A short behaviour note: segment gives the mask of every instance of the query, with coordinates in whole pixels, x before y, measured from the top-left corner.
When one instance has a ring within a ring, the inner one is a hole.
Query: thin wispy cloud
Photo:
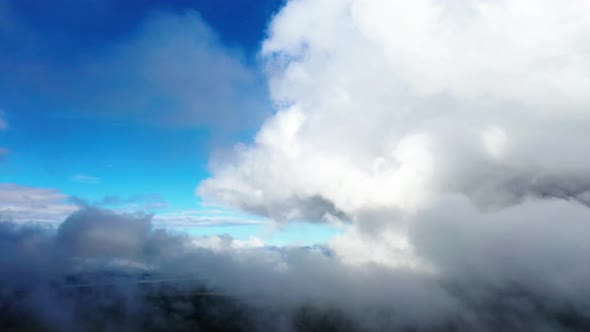
[[[8,129],[8,124],[4,118],[3,119],[3,114],[0,110],[0,131],[4,131],[4,130]]]
[[[225,131],[240,130],[252,125],[257,125],[266,113],[265,87],[260,75],[243,62],[240,53],[224,45],[196,11],[186,10],[181,13],[155,12],[149,15],[122,40],[115,38],[107,45],[100,45],[105,49],[90,56],[80,55],[66,65],[50,56],[44,59],[23,56],[12,58],[10,53],[0,57],[0,61],[13,62],[0,79],[0,83],[8,84],[9,80],[22,83],[21,89],[34,92],[41,98],[45,98],[58,108],[45,110],[57,117],[90,117],[120,121],[128,121],[173,128],[207,126],[221,128]],[[30,38],[18,42],[15,52],[27,52],[40,46],[33,40],[40,39],[58,49],[64,40],[47,36],[44,31],[38,31],[24,24],[19,25]],[[24,75],[36,77],[33,82],[17,80]],[[0,34],[3,28],[0,24]]]
[[[14,184],[4,183],[0,185],[0,220],[18,223],[37,222],[53,224],[61,222],[71,213],[79,209],[75,205],[68,203],[68,196],[54,189],[46,188],[38,188]]]
[[[247,214],[237,211],[201,208],[197,209],[181,210],[177,211],[160,213],[154,216],[154,224],[159,226],[166,227],[192,228],[197,227],[209,227],[213,226],[217,227],[230,226],[255,225],[261,225],[269,222],[267,219]]]
[[[0,160],[4,159],[6,156],[10,154],[10,150],[6,148],[2,147],[0,147]]]
[[[71,181],[87,184],[99,184],[101,183],[101,179],[97,177],[81,174],[77,174],[70,177]]]
[[[92,206],[113,209],[119,211],[133,212],[136,211],[156,211],[165,208],[169,206],[168,202],[160,194],[137,194],[127,197],[115,195],[108,195],[96,200],[88,200],[75,196],[71,196],[69,199],[72,203],[82,207]]]
[[[7,121],[4,118],[4,110],[3,112],[0,108],[0,132],[7,130],[9,126],[8,125]],[[0,146],[0,161],[2,161],[10,152],[10,150],[8,148]]]

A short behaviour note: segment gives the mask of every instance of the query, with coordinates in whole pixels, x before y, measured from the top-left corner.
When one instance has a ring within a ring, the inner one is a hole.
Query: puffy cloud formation
[[[459,3],[430,0],[412,1],[300,1],[290,1],[274,19],[262,50],[266,62],[272,97],[279,111],[264,123],[252,145],[236,147],[234,155],[228,162],[216,164],[213,177],[200,185],[199,192],[202,196],[281,220],[294,219],[329,220],[333,217],[351,220],[363,233],[374,227],[399,228],[417,212],[429,209],[434,202],[447,195],[463,195],[482,211],[500,209],[529,200],[556,198],[589,203],[590,158],[586,151],[590,125],[588,114],[590,77],[588,16],[590,7],[586,2],[470,1]]]
[[[590,217],[590,156],[587,152],[590,139],[590,4],[584,1],[510,1],[292,0],[274,17],[262,51],[276,113],[263,124],[251,145],[237,145],[230,157],[213,163],[213,176],[199,185],[198,195],[281,221],[302,219],[320,222],[346,221],[348,231],[330,243],[335,256],[347,264],[374,266],[428,276],[460,296],[462,305],[476,311],[458,319],[472,323],[467,330],[584,330],[571,315],[589,318],[590,305],[581,295],[589,290],[587,228]],[[504,322],[497,326],[482,318],[488,314]],[[557,320],[549,323],[546,314]]]

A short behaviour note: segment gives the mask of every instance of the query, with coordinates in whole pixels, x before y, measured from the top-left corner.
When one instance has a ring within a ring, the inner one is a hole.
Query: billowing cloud
[[[405,1],[371,0],[291,0],[274,19],[262,50],[276,114],[266,120],[251,144],[236,146],[232,156],[213,164],[213,176],[199,185],[198,193],[201,197],[283,221],[303,219],[318,222],[344,222],[348,231],[336,237],[331,244],[334,255],[351,266],[374,266],[433,276],[468,307],[491,311],[490,303],[496,303],[507,327],[482,319],[481,312],[461,318],[478,324],[466,330],[583,330],[576,317],[570,327],[559,326],[570,315],[588,317],[590,303],[576,295],[588,291],[586,228],[590,210],[590,158],[587,151],[590,140],[590,47],[590,6],[585,1],[468,1],[459,3],[435,0]],[[553,311],[553,323],[544,314]]]
[[[581,46],[590,35],[587,19],[590,9],[585,2],[577,1],[565,5],[552,1],[529,3],[471,1],[459,4],[430,0],[409,3],[400,1],[324,1],[292,1],[274,18],[262,50],[266,63],[272,96],[279,112],[264,123],[251,146],[237,146],[232,160],[216,165],[213,178],[200,184],[199,193],[205,197],[278,219],[311,219],[318,221],[334,216],[357,221],[359,226],[369,223],[361,217],[376,211],[387,211],[384,224],[391,224],[429,206],[441,196],[458,194],[466,196],[482,209],[501,208],[531,198],[561,198],[587,202],[590,176],[586,168],[590,161],[586,152],[590,122],[588,118],[589,49]]]

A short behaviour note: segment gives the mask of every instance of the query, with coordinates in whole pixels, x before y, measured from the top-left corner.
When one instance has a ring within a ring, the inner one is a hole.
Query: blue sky
[[[158,215],[200,210],[202,215],[208,210],[195,195],[195,186],[209,175],[207,165],[212,153],[228,149],[237,142],[250,140],[265,117],[272,113],[264,77],[257,56],[260,45],[265,36],[267,23],[282,5],[283,0],[183,0],[77,1],[11,0],[0,3],[0,120],[7,125],[0,127],[0,182],[26,187],[50,189],[64,195],[67,202],[96,204],[111,208],[144,210]],[[329,226],[287,225],[266,238],[275,244],[322,242],[336,232]],[[240,238],[269,234],[266,224],[241,225],[222,222],[204,227],[182,226],[183,230],[198,234],[228,233]],[[232,217],[245,214],[231,211]],[[262,220],[254,215],[247,218]]]

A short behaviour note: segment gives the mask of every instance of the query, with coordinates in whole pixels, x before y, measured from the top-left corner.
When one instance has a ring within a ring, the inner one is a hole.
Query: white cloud
[[[5,183],[0,185],[0,221],[11,221],[19,223],[30,222],[55,223],[61,222],[70,214],[79,208],[74,205],[66,202],[67,196],[54,189],[38,188]]]
[[[96,177],[82,174],[78,174],[71,177],[71,179],[72,181],[81,183],[90,184],[97,184],[101,183],[101,179]]]
[[[263,44],[262,55],[266,62],[269,85],[277,113],[263,124],[252,145],[238,145],[230,162],[214,164],[213,176],[199,185],[198,194],[205,198],[280,220],[305,219],[321,222],[335,216],[352,221],[352,230],[369,234],[365,236],[351,234],[350,245],[335,241],[334,246],[343,256],[395,266],[413,256],[418,249],[410,237],[416,215],[429,210],[436,201],[448,195],[463,195],[483,210],[503,209],[532,197],[570,199],[589,204],[590,181],[588,145],[590,141],[590,49],[587,45],[590,38],[590,5],[585,1],[476,1],[454,2],[434,0],[300,0],[289,2],[270,24],[269,37]],[[385,249],[373,250],[374,256],[361,254],[381,245]]]

